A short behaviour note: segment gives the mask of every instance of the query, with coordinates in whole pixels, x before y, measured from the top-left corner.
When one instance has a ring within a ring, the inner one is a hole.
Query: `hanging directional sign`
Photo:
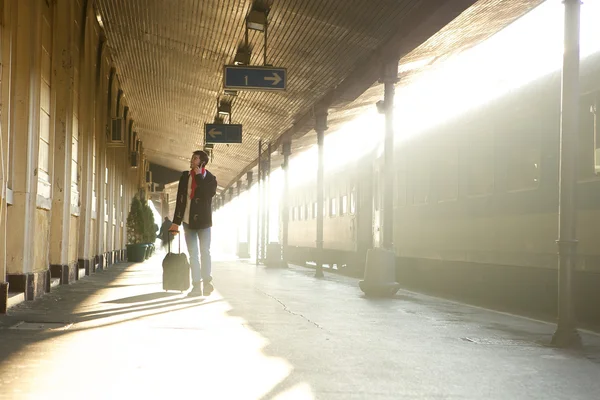
[[[229,89],[243,89],[262,90],[286,90],[287,82],[287,71],[285,68],[265,67],[241,66],[234,66],[226,65],[224,72],[224,88]]]
[[[238,124],[205,124],[205,143],[242,143],[242,125]]]

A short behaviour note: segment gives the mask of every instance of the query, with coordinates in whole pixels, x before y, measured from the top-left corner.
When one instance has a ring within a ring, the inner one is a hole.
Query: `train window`
[[[401,164],[400,168],[397,172],[396,183],[396,204],[400,206],[406,205],[407,191],[407,177],[406,164],[406,160],[403,156],[403,158],[400,162]]]
[[[298,207],[294,207],[294,211],[293,220],[298,220]]]
[[[338,200],[336,196],[335,198],[331,198],[330,205],[331,213],[329,214],[333,217],[337,215],[337,204]]]
[[[313,202],[312,209],[312,219],[316,219],[317,215],[317,202]]]
[[[580,104],[579,129],[579,161],[578,163],[580,179],[590,179],[600,174],[600,129],[598,126],[599,119],[598,114],[599,93],[593,93],[582,96]]]
[[[290,208],[289,209],[289,220],[292,221],[294,220],[294,208],[292,207]]]
[[[507,190],[512,191],[529,189],[533,189],[537,187],[539,183],[540,173],[540,153],[539,140],[535,143],[529,138],[523,138],[520,144],[514,147],[508,152],[507,173]]]
[[[342,196],[341,201],[340,215],[346,215],[348,211],[347,212],[348,204],[348,197],[349,196],[346,195]]]
[[[380,187],[379,182],[379,174],[376,173],[374,176],[373,185],[373,200],[375,212],[379,210],[379,201],[380,197],[379,188]]]
[[[323,215],[324,217],[327,216],[328,212],[327,214],[328,206],[328,201],[329,201],[328,199],[324,199],[323,206]]]
[[[590,108],[590,112],[593,116],[593,126],[594,148],[594,171],[596,175],[600,175],[600,127],[598,126],[600,122],[600,118],[598,117],[598,113],[600,106],[600,92],[596,92],[594,95],[594,101]]]
[[[354,191],[353,190],[350,194],[350,212],[351,214],[355,214],[356,210],[356,196]]]
[[[438,200],[441,201],[457,200],[458,196],[459,175],[458,170],[458,148],[455,143],[450,143],[438,147],[434,163],[436,187],[438,191]]]
[[[413,199],[414,204],[423,204],[428,202],[430,189],[431,169],[431,160],[428,152],[423,151],[419,154],[417,154],[414,160],[415,169],[412,175]]]
[[[305,208],[304,206],[300,206],[299,209],[299,219],[302,220],[300,221],[305,220]]]
[[[476,196],[492,194],[494,186],[494,162],[495,158],[493,133],[490,129],[470,134],[469,146],[465,149],[467,152],[466,156],[467,164],[467,194]]]

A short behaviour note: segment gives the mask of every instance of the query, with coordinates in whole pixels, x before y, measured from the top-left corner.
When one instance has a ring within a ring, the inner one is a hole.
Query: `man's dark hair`
[[[193,152],[193,155],[198,155],[200,158],[201,164],[202,162],[205,166],[209,161],[209,157],[207,153],[201,150],[197,150]]]

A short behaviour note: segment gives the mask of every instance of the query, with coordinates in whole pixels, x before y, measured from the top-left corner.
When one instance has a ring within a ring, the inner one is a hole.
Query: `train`
[[[542,318],[555,318],[558,299],[558,220],[561,90],[561,71],[555,71],[436,126],[409,140],[398,140],[394,150],[393,225],[393,245],[396,256],[396,279],[405,287],[489,307],[522,313]],[[324,231],[323,253],[316,253],[316,185],[314,181],[291,186],[289,192],[289,236],[286,251],[290,261],[303,264],[322,262],[330,269],[353,275],[362,276],[367,249],[381,245],[381,218],[383,178],[383,157],[375,149],[336,170],[326,171],[324,182]],[[580,67],[579,148],[576,191],[578,255],[574,277],[574,298],[577,317],[584,323],[595,324],[600,322],[600,198],[600,131],[596,114],[600,96],[600,52],[582,59]]]

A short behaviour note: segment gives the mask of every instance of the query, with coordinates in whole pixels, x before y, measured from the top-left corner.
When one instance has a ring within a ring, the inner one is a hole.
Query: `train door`
[[[383,171],[382,158],[378,156],[373,164],[373,176],[372,174],[373,187],[371,199],[372,217],[372,239],[373,247],[381,247],[382,241],[382,200],[381,191],[383,187]]]
[[[359,168],[354,188],[352,189],[350,201],[350,212],[354,214],[354,220],[356,247],[358,258],[362,262],[363,266],[366,259],[366,254],[367,250],[373,247],[372,195],[373,191],[372,171],[370,167],[365,168]]]

